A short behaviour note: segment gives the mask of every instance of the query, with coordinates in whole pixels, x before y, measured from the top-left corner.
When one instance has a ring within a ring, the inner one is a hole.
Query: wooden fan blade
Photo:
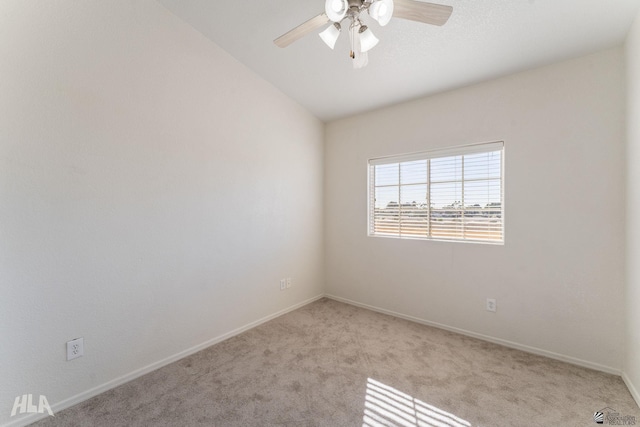
[[[286,47],[295,41],[303,37],[313,31],[330,22],[330,21],[326,14],[323,13],[307,21],[274,40],[274,43],[281,48]]]
[[[394,8],[393,17],[411,20],[439,26],[444,25],[448,20],[454,9],[450,6],[430,3],[413,0],[394,0]]]

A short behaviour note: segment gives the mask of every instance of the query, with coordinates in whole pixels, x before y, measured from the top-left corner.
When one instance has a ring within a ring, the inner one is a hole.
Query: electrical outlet
[[[286,289],[286,279],[281,279],[280,282],[280,289],[281,291]]]
[[[76,358],[82,357],[84,353],[84,347],[83,338],[81,337],[67,342],[67,361],[72,360]]]
[[[289,278],[287,278],[286,283],[286,288],[291,288],[292,284],[292,280],[289,276]]]
[[[496,312],[497,306],[497,304],[496,299],[488,298],[487,297],[486,304],[486,310],[492,312]]]

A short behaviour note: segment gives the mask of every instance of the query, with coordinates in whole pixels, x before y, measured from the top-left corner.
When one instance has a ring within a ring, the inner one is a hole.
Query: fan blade
[[[286,47],[295,41],[303,37],[313,31],[330,22],[330,21],[326,14],[323,13],[307,21],[274,40],[274,43],[281,48]]]
[[[413,0],[394,0],[394,8],[393,17],[411,20],[439,26],[444,25],[448,20],[454,9],[450,6],[430,3]]]

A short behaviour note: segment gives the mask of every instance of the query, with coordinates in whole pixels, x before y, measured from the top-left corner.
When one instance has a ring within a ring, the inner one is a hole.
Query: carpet
[[[617,416],[640,424],[640,411],[620,377],[584,368],[326,299],[322,299],[104,393],[34,424],[38,426],[296,426],[392,426],[413,427],[540,426],[595,426],[594,413],[602,410],[605,424]]]

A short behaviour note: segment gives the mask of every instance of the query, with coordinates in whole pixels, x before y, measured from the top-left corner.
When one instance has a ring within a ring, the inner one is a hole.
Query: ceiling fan
[[[351,48],[350,56],[353,61],[354,68],[362,68],[368,64],[368,51],[374,47],[379,41],[361,19],[365,12],[382,26],[387,25],[392,16],[439,26],[444,25],[448,20],[453,10],[451,6],[429,3],[415,0],[325,0],[325,12],[307,21],[274,40],[275,44],[282,48],[331,22],[329,26],[318,35],[333,50],[342,29],[342,22],[348,19]]]

